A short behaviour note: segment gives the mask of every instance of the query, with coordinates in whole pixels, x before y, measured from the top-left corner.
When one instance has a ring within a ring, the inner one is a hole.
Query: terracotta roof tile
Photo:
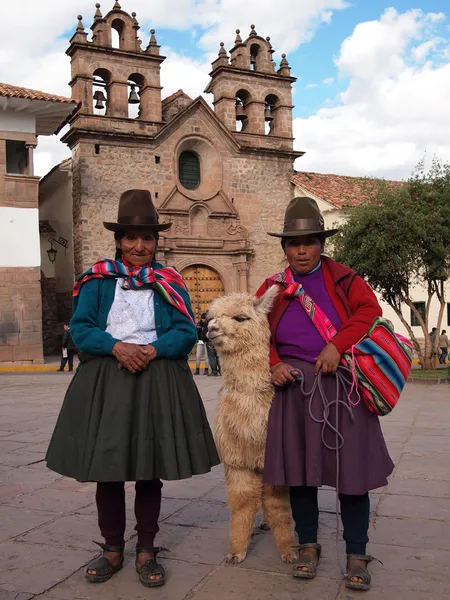
[[[291,178],[291,182],[314,195],[319,197],[338,208],[345,206],[354,206],[373,197],[376,192],[375,184],[382,180],[374,178],[360,177],[354,177],[331,174],[326,174],[310,172],[296,172]],[[398,181],[385,180],[388,185],[399,186],[404,185],[404,182]]]
[[[179,90],[166,98],[162,100],[162,105],[164,106],[177,98],[181,96],[183,96],[189,100],[192,101],[192,99],[180,89]]]
[[[41,91],[15,86],[0,82],[0,96],[21,98],[35,100],[50,101],[64,103],[70,103],[77,104],[77,101],[66,97],[46,93]]]

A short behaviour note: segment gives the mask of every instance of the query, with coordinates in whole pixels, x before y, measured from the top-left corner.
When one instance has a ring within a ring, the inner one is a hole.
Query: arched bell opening
[[[108,114],[109,104],[109,100],[108,96],[109,92],[109,84],[111,80],[111,73],[106,69],[97,69],[93,74],[92,84],[93,86],[93,113],[96,115],[104,115]]]
[[[237,92],[235,97],[236,99],[235,103],[236,119],[236,132],[244,132],[248,127],[248,103],[251,97],[249,92],[242,89]]]
[[[271,95],[266,96],[265,101],[264,118],[265,122],[265,135],[273,135],[275,131],[276,114],[275,110],[279,103],[279,98],[273,94],[269,94]]]
[[[128,77],[128,118],[139,119],[142,115],[142,104],[141,93],[144,87],[145,81],[144,77],[139,74],[135,73]]]
[[[111,44],[113,48],[122,49],[124,45],[124,35],[126,26],[124,22],[120,19],[114,19],[111,24]]]
[[[257,44],[252,44],[250,48],[250,68],[254,71],[258,71],[262,69],[260,69],[261,47]]]

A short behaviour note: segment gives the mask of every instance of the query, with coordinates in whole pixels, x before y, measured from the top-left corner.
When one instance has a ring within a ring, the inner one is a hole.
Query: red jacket
[[[341,354],[348,350],[368,332],[375,318],[382,315],[382,310],[375,295],[367,283],[350,268],[326,256],[322,256],[322,266],[325,285],[331,299],[342,322],[342,326],[338,333],[333,339],[333,343]],[[273,366],[281,361],[278,355],[275,342],[277,326],[292,299],[279,294],[276,298],[268,317],[271,331],[270,366]],[[267,279],[257,291],[256,296],[261,297],[267,289],[273,285],[284,285]]]

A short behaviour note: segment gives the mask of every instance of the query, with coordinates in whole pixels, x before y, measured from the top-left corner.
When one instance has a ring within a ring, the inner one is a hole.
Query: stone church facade
[[[247,39],[243,40],[238,31],[234,47],[228,53],[221,43],[217,59],[213,62],[207,92],[212,94],[214,110],[202,97],[191,99],[181,90],[162,101],[160,73],[164,60],[152,29],[149,46],[144,50],[138,37],[139,26],[135,13],[126,14],[117,2],[105,17],[97,7],[90,41],[81,20],[66,52],[70,56],[72,97],[82,104],[63,139],[72,150],[71,199],[73,215],[73,243],[69,260],[77,276],[100,257],[113,255],[113,235],[102,227],[102,222],[115,220],[120,193],[131,188],[150,189],[162,221],[173,221],[171,229],[163,233],[159,241],[158,258],[162,263],[175,266],[184,276],[191,294],[195,311],[198,316],[215,296],[234,291],[254,291],[265,277],[279,269],[282,256],[278,242],[265,233],[281,226],[285,208],[292,196],[293,161],[303,153],[293,151],[292,120],[292,85],[294,80],[284,54],[279,66],[275,65],[270,38],[259,37],[253,25]],[[119,38],[118,47],[113,46],[112,34]],[[53,223],[56,230],[58,217],[55,213]]]

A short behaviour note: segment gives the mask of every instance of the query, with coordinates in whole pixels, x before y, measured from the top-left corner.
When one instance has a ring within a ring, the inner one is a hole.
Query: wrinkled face
[[[234,293],[214,301],[208,312],[208,336],[216,349],[222,353],[230,353],[240,351],[246,347],[250,347],[254,344],[268,344],[269,330],[267,315],[277,291],[275,288],[269,295],[257,300],[251,294],[241,293]]]
[[[319,237],[315,236],[303,236],[295,238],[288,238],[285,248],[285,254],[291,268],[298,273],[303,274],[307,273],[315,268],[319,263],[322,251],[323,251],[323,243]]]
[[[151,263],[155,254],[156,248],[156,238],[154,232],[150,229],[143,229],[138,231],[130,229],[125,231],[124,235],[118,242],[116,239],[116,247],[122,250],[123,259],[134,266],[144,266]]]

